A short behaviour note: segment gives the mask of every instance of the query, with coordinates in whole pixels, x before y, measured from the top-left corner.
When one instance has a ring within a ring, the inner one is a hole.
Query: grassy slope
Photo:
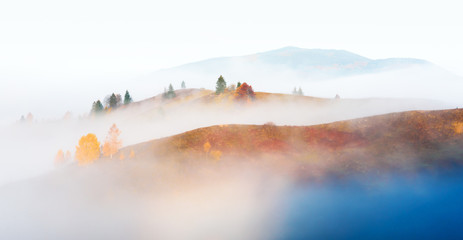
[[[432,166],[439,166],[462,162],[463,156],[463,110],[454,110],[430,111],[415,111],[390,114],[314,126],[235,125],[214,126],[198,129],[181,134],[124,148],[122,152],[127,156],[130,150],[134,150],[138,158],[156,158],[193,163],[201,160],[215,162],[214,157],[204,151],[204,143],[209,142],[211,146],[210,151],[220,151],[222,155],[219,162],[247,162],[268,163],[276,168],[297,170],[299,174],[310,175],[316,172],[343,172],[356,171],[365,172],[375,169],[415,169]]]
[[[205,89],[197,89],[192,88],[188,89],[175,90],[176,97],[172,99],[164,99],[161,93],[151,98],[132,103],[128,106],[123,106],[119,109],[136,108],[144,104],[155,106],[163,106],[165,107],[187,103],[212,104],[220,103],[225,104],[235,104],[233,92],[226,90],[224,94],[216,95],[214,91]],[[263,92],[256,92],[256,102],[259,103],[271,101],[276,101],[284,103],[298,101],[304,102],[319,103],[329,102],[330,99],[307,96],[300,96],[288,94],[271,93]]]

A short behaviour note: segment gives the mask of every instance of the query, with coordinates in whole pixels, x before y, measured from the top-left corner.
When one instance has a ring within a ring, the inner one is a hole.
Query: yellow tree
[[[214,160],[219,161],[221,159],[222,153],[221,151],[217,150],[212,150],[214,151],[210,151],[210,154]]]
[[[211,146],[211,145],[208,140],[203,146],[204,152],[209,153]]]
[[[64,153],[61,149],[57,152],[57,153],[55,157],[54,162],[55,166],[59,166],[63,164],[65,160]]]
[[[76,152],[75,156],[78,161],[79,165],[84,165],[89,164],[98,159],[100,155],[100,144],[95,134],[90,133],[85,136],[82,136],[79,142],[78,146],[76,146]]]
[[[132,159],[135,157],[135,152],[134,154],[133,148],[130,152],[129,158]]]
[[[117,153],[122,144],[121,140],[119,140],[120,131],[115,124],[113,124],[110,129],[106,138],[105,142],[103,146],[103,155],[107,157],[108,155],[111,159],[115,153]]]

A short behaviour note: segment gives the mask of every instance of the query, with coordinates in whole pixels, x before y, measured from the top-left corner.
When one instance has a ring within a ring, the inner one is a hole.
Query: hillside
[[[294,47],[286,47],[281,49],[241,56],[223,57],[204,60],[166,69],[159,70],[131,80],[126,83],[136,95],[144,97],[152,96],[152,91],[162,92],[164,88],[172,84],[175,89],[179,88],[181,82],[185,81],[187,88],[201,88],[214,89],[217,78],[222,75],[228,84],[235,84],[239,82],[246,82],[252,85],[256,91],[283,93],[290,93],[294,87],[300,87],[307,95],[331,98],[337,94],[351,98],[369,98],[373,97],[390,98],[415,98],[439,100],[452,104],[448,107],[454,107],[461,103],[461,94],[455,89],[460,89],[463,84],[462,78],[445,70],[438,66],[425,60],[409,58],[398,58],[372,59],[344,50],[320,49],[306,49]]]
[[[442,109],[446,106],[436,101],[417,99],[392,99],[382,98],[350,99],[342,98],[338,99],[263,92],[255,92],[255,100],[238,101],[231,90],[217,96],[214,91],[203,89],[182,89],[175,91],[177,96],[172,99],[163,98],[161,94],[114,110],[102,117],[88,119],[94,124],[108,125],[116,122],[125,133],[125,144],[130,145],[155,138],[170,136],[194,129],[215,125],[232,124],[255,124],[260,125],[271,121],[277,125],[313,125],[396,112],[415,110],[427,110]]]
[[[188,88],[175,91],[177,96],[173,99],[164,99],[161,94],[115,109],[97,116],[84,117],[76,116],[70,119],[63,118],[55,121],[42,121],[38,115],[39,122],[20,124],[1,129],[2,135],[0,142],[4,150],[3,155],[8,167],[0,168],[0,185],[8,179],[19,179],[28,175],[37,175],[54,169],[53,162],[54,155],[59,149],[68,150],[75,153],[75,147],[81,136],[94,132],[100,141],[104,140],[110,126],[115,123],[122,132],[121,138],[124,146],[132,145],[142,142],[178,134],[191,130],[221,124],[253,124],[260,125],[270,121],[278,125],[312,125],[401,111],[441,109],[445,107],[438,102],[415,99],[388,99],[380,98],[358,99],[346,99],[341,94],[341,99],[311,97],[256,91],[256,100],[248,103],[238,103],[231,99],[232,94],[228,92],[218,96],[212,90]],[[86,104],[88,112],[92,104],[89,100]],[[35,144],[45,140],[47,144]],[[24,146],[28,146],[28,151],[23,151]],[[12,135],[17,141],[11,141]],[[53,137],[45,137],[51,133]]]
[[[443,103],[435,100],[406,98],[360,98],[356,99],[352,98],[341,98],[335,99],[334,97],[326,98],[312,96],[289,94],[276,93],[256,91],[254,101],[247,101],[247,107],[260,106],[264,104],[291,105],[296,106],[303,105],[311,107],[321,107],[329,109],[333,105],[351,104],[360,110],[364,105],[372,104],[374,108],[380,108],[385,107],[389,104],[387,112],[391,112],[404,111],[408,109],[439,109],[447,106]],[[174,90],[176,97],[171,99],[164,98],[162,93],[155,96],[132,103],[129,105],[123,105],[118,109],[114,109],[110,112],[123,112],[128,110],[137,112],[152,109],[161,108],[166,109],[184,106],[193,107],[212,107],[216,106],[220,107],[236,105],[240,107],[243,106],[243,102],[237,101],[235,96],[235,92],[228,89],[223,93],[218,95],[214,91],[202,88],[189,88],[185,89]],[[377,114],[372,108],[370,116]]]
[[[285,169],[289,171],[306,177],[328,173],[345,174],[352,172],[370,172],[374,170],[390,170],[394,169],[402,171],[426,169],[432,169],[453,164],[462,164],[463,154],[463,110],[455,110],[429,111],[415,111],[390,114],[313,126],[276,126],[272,124],[258,125],[223,125],[197,129],[173,136],[126,147],[121,152],[135,151],[137,158],[172,160],[192,164],[200,160],[229,164],[233,162],[250,162],[257,164],[262,164],[278,171]],[[211,149],[205,150],[205,145],[208,141]]]

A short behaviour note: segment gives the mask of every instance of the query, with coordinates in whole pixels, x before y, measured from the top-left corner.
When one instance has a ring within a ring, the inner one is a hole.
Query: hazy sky
[[[92,100],[103,97],[101,91],[109,92],[122,90],[111,88],[110,80],[124,80],[133,79],[156,70],[214,57],[242,55],[271,50],[287,46],[311,48],[344,49],[370,58],[409,57],[426,59],[463,76],[463,18],[460,1],[405,1],[401,0],[379,1],[333,1],[260,1],[238,0],[225,2],[204,0],[190,1],[138,1],[92,0],[69,1],[55,0],[0,1],[0,107],[3,113],[0,122],[9,122],[30,111],[41,117],[62,115],[67,110],[80,114],[87,111]],[[58,109],[52,104],[59,100],[61,105]],[[86,91],[87,97],[83,97],[82,90]]]
[[[130,77],[146,72],[212,57],[240,55],[269,50],[291,45],[306,48],[321,48],[344,49],[372,58],[403,57],[425,58],[463,76],[463,19],[461,1],[405,1],[401,0],[383,1],[329,1],[250,1],[239,0],[223,2],[219,1],[126,1],[105,0],[57,1],[48,0],[42,1],[21,1],[1,1],[0,6],[0,73],[2,78],[12,75],[53,77],[68,74],[84,79],[89,76],[114,77]]]

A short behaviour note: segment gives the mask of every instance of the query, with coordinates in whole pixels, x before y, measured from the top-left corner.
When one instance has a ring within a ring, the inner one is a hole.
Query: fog
[[[293,96],[271,95],[246,104],[239,104],[210,97],[214,86],[218,73],[197,74],[180,72],[176,75],[158,75],[149,81],[141,79],[129,82],[116,81],[109,87],[101,81],[88,91],[89,83],[49,89],[48,83],[38,84],[36,91],[23,91],[2,101],[5,106],[14,101],[18,108],[2,108],[6,115],[2,120],[10,120],[11,114],[32,112],[35,118],[31,121],[12,121],[0,127],[0,144],[2,151],[0,162],[0,238],[5,239],[211,239],[283,239],[295,232],[287,229],[298,216],[288,216],[298,209],[291,209],[299,191],[309,194],[320,195],[312,190],[311,185],[299,185],[296,179],[244,164],[210,164],[194,166],[168,162],[163,159],[149,159],[102,161],[82,168],[73,160],[60,167],[54,166],[54,157],[58,150],[74,152],[80,137],[93,132],[102,144],[113,122],[122,131],[120,138],[124,147],[213,125],[238,124],[313,125],[401,111],[455,108],[461,101],[459,78],[446,75],[442,80],[439,70],[413,68],[382,73],[325,79],[307,79],[290,70],[278,69],[251,74],[223,73],[228,83],[247,82],[258,92],[288,93],[295,87],[301,86],[305,94],[316,98]],[[89,114],[91,103],[114,91],[122,94],[128,88],[136,102],[96,117]],[[171,100],[163,99],[160,93],[170,82],[178,87],[183,79],[189,88],[176,91],[177,97]],[[329,193],[328,198],[351,197]],[[300,222],[307,221],[313,213],[306,213]],[[62,117],[66,111],[73,111],[72,117]],[[310,209],[324,201],[316,199]],[[327,212],[327,220],[337,215]],[[322,223],[315,221],[312,230]],[[334,99],[335,94],[341,94],[341,99]]]
[[[363,72],[355,74],[345,74],[339,73],[335,74],[328,70],[324,71],[305,71],[289,67],[285,65],[276,65],[244,62],[232,59],[222,65],[220,60],[211,60],[212,64],[208,62],[182,66],[177,68],[167,69],[139,77],[136,82],[131,82],[139,95],[145,97],[152,96],[152,90],[160,92],[171,82],[175,88],[180,87],[180,82],[185,81],[188,87],[214,89],[216,79],[222,74],[228,83],[246,82],[252,85],[255,91],[259,91],[290,94],[294,87],[301,87],[305,95],[318,97],[331,98],[338,94],[342,97],[353,98],[370,98],[374,97],[391,98],[401,98],[430,99],[446,103],[453,107],[462,106],[463,98],[459,92],[463,85],[463,78],[432,64],[418,64],[400,68],[386,68],[381,71]]]
[[[35,1],[27,0],[0,2],[0,220],[0,240],[85,239],[372,239],[463,239],[461,200],[463,196],[463,111],[453,109],[463,106],[463,42],[461,2],[457,1],[299,1],[113,1]],[[113,123],[121,130],[122,149],[112,160],[102,156],[92,164],[81,166],[75,158],[76,146],[83,135],[94,133],[102,145]],[[256,102],[236,103],[232,96],[214,96],[216,81],[221,74],[228,84],[249,83],[258,95]],[[98,114],[90,114],[92,103],[114,93],[123,95],[127,89],[136,102]],[[299,127],[412,110],[452,109],[431,115],[414,111],[395,125],[395,114],[319,127]],[[344,51],[316,49],[313,55],[309,49],[287,48],[239,57],[227,57],[171,67],[216,56],[231,56],[278,48],[286,45],[328,49],[336,48],[350,50],[363,56]],[[226,148],[217,149],[214,140],[223,139],[240,132],[240,141],[225,142]],[[176,90],[177,98],[167,100],[160,96],[171,83]],[[59,149],[72,154],[64,163],[54,163]],[[287,141],[271,141],[281,129],[288,130]],[[200,138],[188,133],[206,132],[211,128],[213,139]],[[300,87],[307,97],[283,96]],[[205,149],[205,140],[218,155],[218,159]],[[251,147],[244,145],[260,138],[264,140]],[[421,59],[378,59],[403,56]],[[188,89],[178,90],[184,80]],[[193,149],[184,142],[197,142]],[[362,125],[373,122],[366,132]],[[127,153],[135,149],[135,158]],[[452,69],[458,76],[444,69]]]
[[[189,168],[150,159],[149,161],[139,160],[132,161],[100,162],[88,167],[69,166],[46,176],[32,179],[26,182],[19,182],[0,189],[0,238],[5,239],[169,239],[269,239],[278,231],[279,223],[277,205],[283,190],[288,183],[282,180],[265,177],[264,172],[211,166],[196,165]]]
[[[219,75],[223,75],[228,84],[235,84],[239,82],[246,82],[252,85],[255,91],[259,91],[290,94],[294,87],[301,87],[305,95],[318,97],[333,98],[336,94],[348,98],[371,98],[375,97],[390,98],[400,98],[429,99],[443,102],[452,108],[461,106],[463,100],[459,91],[463,86],[462,78],[431,64],[424,64],[406,68],[390,69],[380,72],[364,73],[356,75],[341,75],[334,76],[317,72],[306,72],[283,65],[255,64],[251,65],[232,61],[225,67],[218,65],[213,68],[204,71],[199,68],[191,68],[184,66],[157,71],[150,74],[142,73],[138,75],[110,77],[105,75],[59,76],[15,75],[1,76],[3,88],[9,90],[0,96],[0,107],[2,114],[0,121],[0,125],[7,125],[30,112],[38,119],[42,120],[59,119],[68,111],[78,116],[85,115],[91,107],[91,103],[98,99],[102,100],[107,95],[114,92],[123,94],[128,89],[136,101],[142,100],[161,93],[172,83],[175,89],[179,89],[181,82],[185,81],[188,88],[201,88],[214,89],[216,81]]]
[[[45,173],[54,169],[53,162],[54,157],[59,149],[68,150],[73,153],[80,137],[89,133],[94,133],[102,143],[111,125],[115,123],[122,132],[120,136],[124,146],[182,133],[191,130],[212,125],[229,124],[263,124],[269,122],[279,125],[312,125],[394,112],[412,110],[441,109],[447,107],[442,102],[414,99],[323,99],[308,100],[303,97],[284,99],[277,97],[255,102],[245,106],[226,103],[205,102],[201,97],[209,93],[202,90],[178,90],[178,97],[173,101],[166,101],[159,95],[152,99],[133,104],[127,108],[121,108],[108,114],[96,117],[92,116],[79,117],[75,115],[69,119],[45,120],[35,120],[31,122],[17,123],[1,128],[0,144],[3,148],[3,157],[0,161],[0,185],[9,182]]]
[[[463,236],[459,223],[463,220],[459,200],[461,196],[461,169],[436,174],[424,173],[409,175],[392,174],[381,176],[363,174],[342,179],[328,178],[322,182],[299,183],[286,175],[281,175],[247,163],[239,163],[238,159],[227,163],[205,163],[198,160],[194,166],[176,162],[167,162],[162,159],[130,160],[103,160],[83,168],[72,164],[46,175],[8,185],[0,188],[0,238],[5,239],[202,239],[305,239],[309,238],[364,239],[386,239],[405,236],[411,239],[436,238],[457,239]]]

